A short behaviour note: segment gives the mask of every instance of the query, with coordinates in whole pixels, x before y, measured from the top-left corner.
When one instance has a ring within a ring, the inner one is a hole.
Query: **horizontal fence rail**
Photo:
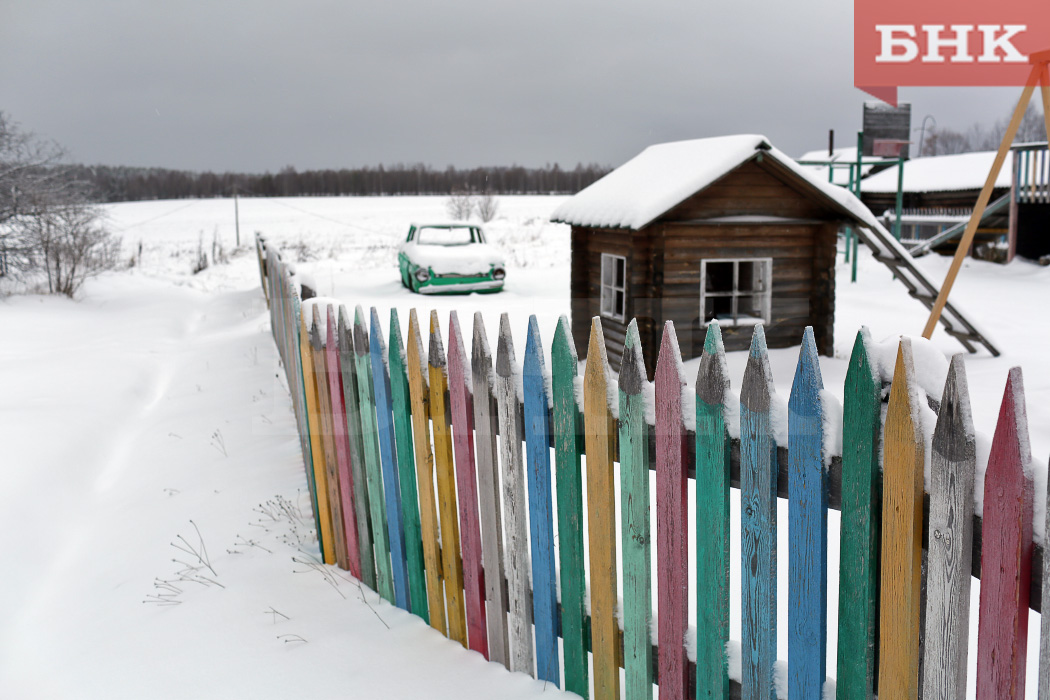
[[[910,341],[902,338],[889,391],[876,371],[866,330],[859,332],[842,392],[842,455],[829,455],[827,407],[812,332],[805,333],[785,416],[779,416],[762,326],[756,327],[738,403],[732,393],[718,324],[711,324],[693,386],[684,374],[674,326],[666,323],[652,386],[647,381],[635,322],[628,326],[620,375],[609,372],[600,320],[595,318],[583,377],[567,321],[561,318],[548,355],[533,316],[519,362],[506,313],[500,320],[496,353],[491,352],[480,313],[466,337],[454,311],[445,337],[433,312],[426,337],[413,309],[404,341],[397,311],[392,309],[386,339],[378,314],[317,297],[260,235],[256,238],[260,277],[291,396],[323,561],[346,569],[387,600],[486,658],[584,696],[650,698],[657,683],[662,698],[817,698],[825,689],[829,585],[839,588],[836,696],[953,698],[965,695],[967,658],[977,658],[977,698],[1023,697],[1026,660],[1039,659],[1041,698],[1050,690],[1050,654],[1027,653],[1028,610],[1041,610],[1047,566],[1032,531],[1033,472],[1020,368],[1010,371],[983,486],[984,518],[974,512],[976,452],[964,363],[953,357],[941,401],[931,401],[917,385]],[[730,512],[739,507],[741,591],[730,591]],[[839,571],[828,571],[828,508],[841,510]],[[977,649],[968,649],[970,581],[981,577]],[[729,605],[735,595],[742,602],[741,640],[729,640]],[[788,605],[788,649],[777,649],[777,608]],[[928,456],[921,411],[937,413]],[[788,529],[789,558],[777,561],[778,527]],[[695,489],[696,531],[688,532],[688,489]],[[684,423],[684,401],[695,401],[695,429]],[[777,500],[788,500],[789,522],[777,522]],[[777,600],[778,575],[788,580],[788,601]],[[695,655],[689,659],[684,635],[695,627]],[[778,444],[776,422],[786,419],[788,440]],[[778,690],[775,679],[786,657],[787,684]],[[689,620],[690,576],[695,584],[695,617]],[[1046,650],[1050,626],[1044,621],[1040,645]],[[926,493],[923,472],[928,461],[932,480]],[[687,570],[690,550],[696,553],[696,569]],[[729,435],[738,414],[740,436]],[[659,635],[653,637],[654,597]],[[730,667],[730,648],[741,650]]]

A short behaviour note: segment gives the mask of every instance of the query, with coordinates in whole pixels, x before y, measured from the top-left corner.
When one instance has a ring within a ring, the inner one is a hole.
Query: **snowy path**
[[[239,289],[210,292],[139,275],[116,275],[92,284],[79,304],[53,298],[10,298],[0,303],[4,333],[0,343],[0,440],[4,456],[0,477],[0,550],[5,553],[4,577],[0,578],[0,698],[287,697],[333,693],[355,697],[527,697],[558,692],[521,674],[511,674],[444,639],[418,619],[389,606],[339,570],[318,570],[302,467],[287,394],[280,380],[261,295],[244,268],[238,270]],[[200,564],[169,545],[180,535],[195,548],[200,544],[193,523],[198,526],[214,572],[201,568],[199,582],[177,581],[182,562]],[[163,594],[171,604],[143,603]],[[253,262],[242,258],[231,267],[245,268]],[[175,582],[156,589],[155,578]]]

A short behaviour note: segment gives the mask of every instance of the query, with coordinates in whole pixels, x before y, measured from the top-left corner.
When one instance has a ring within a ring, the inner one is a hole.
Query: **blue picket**
[[[373,386],[380,446],[381,464],[386,505],[395,598],[395,604],[406,611],[410,609],[404,525],[398,476],[397,455],[395,448],[390,379],[386,356],[386,349],[376,308],[372,307],[371,312],[369,344],[370,358],[373,376]]]
[[[527,457],[528,497],[532,566],[533,606],[536,646],[537,678],[560,686],[560,666],[558,652],[558,625],[551,483],[550,436],[549,411],[542,346],[536,316],[530,316],[523,373],[524,407],[524,428]]]
[[[768,700],[775,697],[774,666],[777,657],[776,628],[777,460],[771,413],[774,391],[763,328],[756,325],[742,383],[740,400],[741,462],[742,654],[742,700]]]
[[[823,414],[820,393],[823,388],[812,327],[806,327],[788,405],[789,503],[789,696],[793,698],[819,698],[825,679],[827,632],[827,516],[828,498],[827,475],[824,467]]]

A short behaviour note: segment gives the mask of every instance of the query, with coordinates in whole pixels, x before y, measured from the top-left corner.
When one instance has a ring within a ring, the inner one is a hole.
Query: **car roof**
[[[479,224],[455,222],[457,223],[448,222],[430,223],[416,223],[414,222],[409,225],[418,229],[421,228],[481,228]]]

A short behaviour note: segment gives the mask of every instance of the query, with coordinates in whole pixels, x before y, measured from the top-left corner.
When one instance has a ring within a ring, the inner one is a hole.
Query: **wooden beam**
[[[989,201],[997,179],[1033,93],[1036,84],[1039,80],[1044,68],[1040,64],[1033,67],[995,158],[987,179],[979,196],[955,255],[922,334],[924,338],[929,339],[937,325],[959,270],[968,252],[979,224]]]

